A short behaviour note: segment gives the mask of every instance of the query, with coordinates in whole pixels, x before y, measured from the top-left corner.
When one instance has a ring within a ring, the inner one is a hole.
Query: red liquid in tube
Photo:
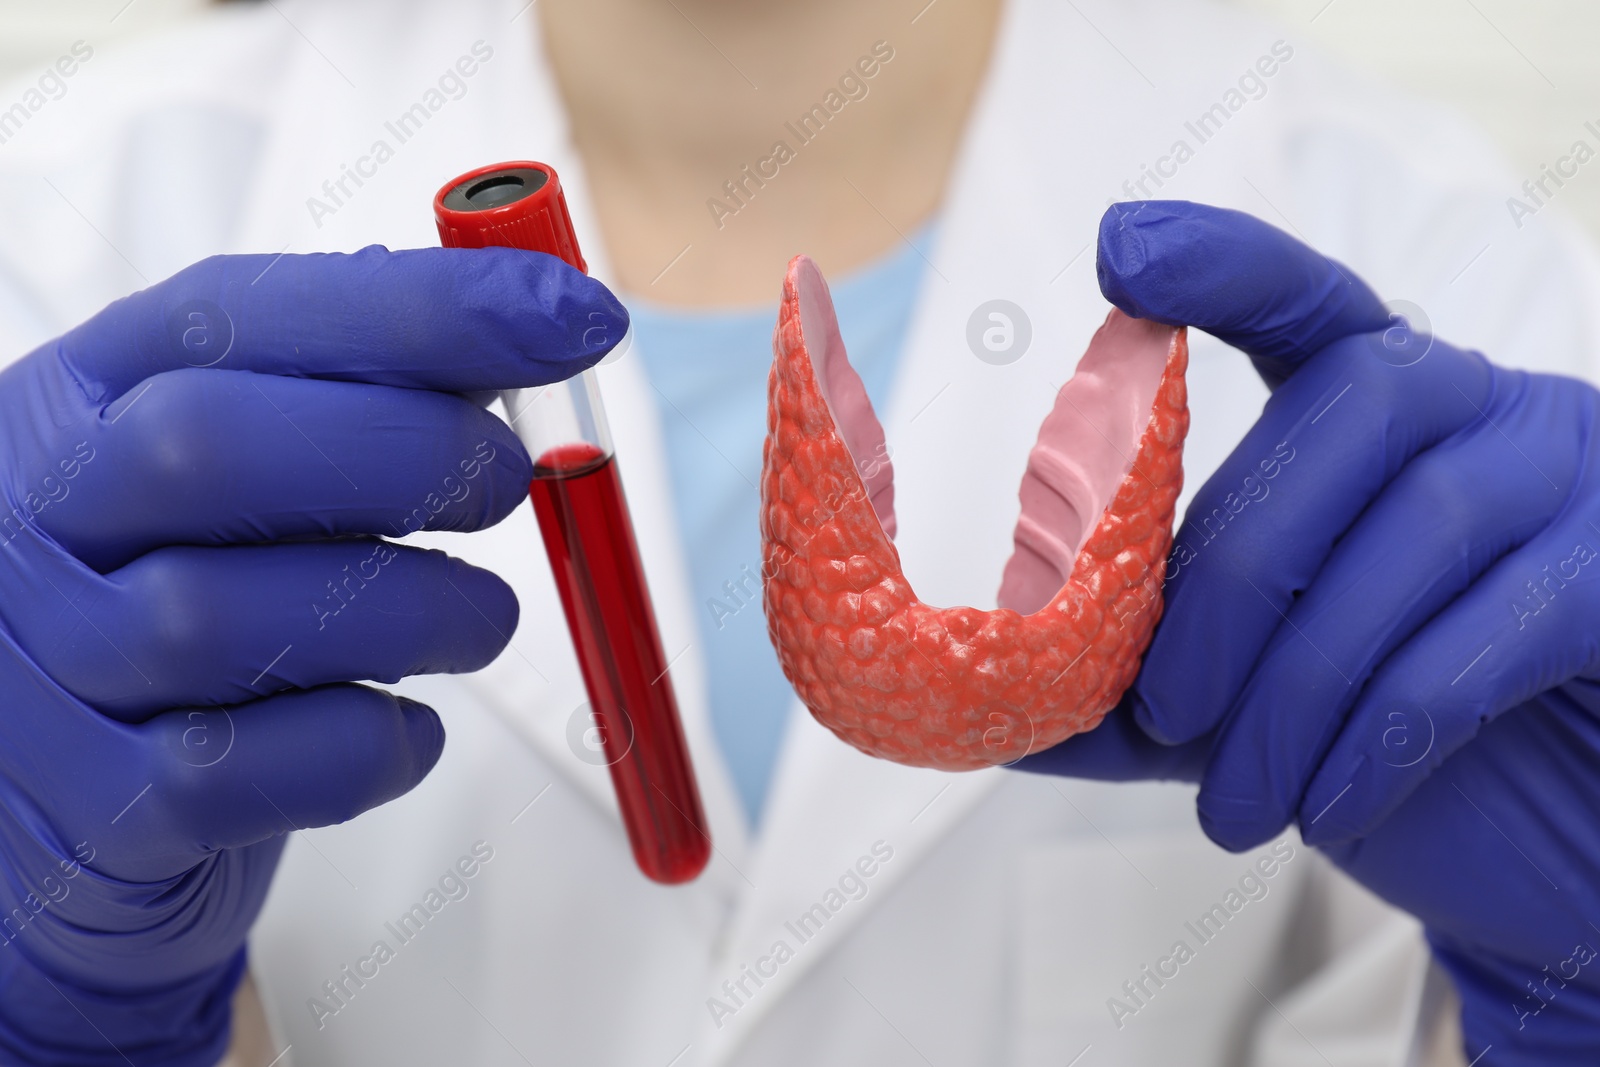
[[[666,884],[694,879],[708,861],[711,843],[627,509],[609,443],[610,439],[593,371],[540,394],[543,406],[517,408],[511,423],[536,459],[530,493],[606,755],[623,820],[637,865],[650,879]],[[523,160],[476,168],[439,189],[433,203],[441,243],[452,248],[514,247],[558,257],[577,270],[587,272],[557,174],[548,164]],[[506,393],[508,413],[516,401]]]
[[[672,884],[691,880],[707,865],[711,844],[633,532],[614,458],[589,443],[575,443],[554,448],[536,457],[530,495],[565,612],[636,863],[654,881]]]

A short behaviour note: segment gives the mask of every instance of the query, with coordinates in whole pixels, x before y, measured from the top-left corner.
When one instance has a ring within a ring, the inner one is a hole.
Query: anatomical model
[[[1186,332],[1112,311],[1042,425],[1021,486],[1014,552],[1004,571],[996,611],[922,604],[903,575],[895,546],[892,471],[883,433],[858,376],[848,362],[826,283],[812,260],[798,255],[788,267],[775,337],[761,492],[766,616],[786,676],[819,722],[866,753],[911,765],[957,770],[1008,763],[1096,726],[1132,682],[1161,611],[1161,587],[1182,476],[1181,451],[1188,424],[1185,380]]]

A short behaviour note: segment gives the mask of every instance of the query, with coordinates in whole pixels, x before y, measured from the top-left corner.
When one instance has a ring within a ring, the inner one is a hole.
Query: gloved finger
[[[1391,315],[1371,289],[1352,272],[1275,227],[1245,213],[1183,201],[1147,201],[1112,205],[1100,225],[1097,270],[1103,295],[1130,316],[1198,328],[1247,353],[1269,386],[1277,386],[1312,354],[1345,337],[1383,330],[1391,325]]]
[[[289,687],[307,689],[332,682],[362,680],[392,682],[414,674],[470,672],[484,667],[504,649],[517,625],[519,608],[513,592],[497,575],[441,553],[366,538],[336,541],[220,548],[172,547],[154,552],[107,576],[89,575],[59,591],[58,610],[28,613],[10,622],[15,639],[40,667],[76,697],[115,719],[137,722],[172,706],[234,704]]]
[[[1158,743],[1140,730],[1126,706],[1122,705],[1112,710],[1094,730],[1073,736],[1050,748],[1030,754],[1007,766],[1021,771],[1050,775],[1108,781],[1170,780],[1192,782],[1200,781],[1211,747],[1211,738],[1203,738],[1184,745],[1171,746]]]
[[[175,834],[192,845],[198,859],[215,850],[241,847],[295,830],[341,823],[412,790],[436,764],[444,745],[444,730],[436,713],[425,705],[365,686],[339,685],[263,698],[238,707],[174,710],[139,727],[145,744],[150,786],[147,794],[124,814],[118,825],[124,834],[146,833],[163,844]]]
[[[1304,792],[1366,683],[1382,662],[1499,559],[1543,530],[1564,506],[1567,496],[1533,473],[1507,442],[1507,436],[1560,485],[1572,486],[1582,454],[1565,439],[1552,440],[1544,430],[1554,412],[1518,408],[1496,416],[1497,430],[1484,423],[1434,447],[1408,465],[1342,538],[1308,589],[1292,603],[1222,729],[1197,802],[1202,826],[1217,844],[1239,852],[1276,837],[1299,811]]]
[[[375,245],[352,254],[216,256],[191,266],[168,279],[111,305],[29,359],[60,368],[93,405],[109,404],[149,377],[171,370],[204,365],[297,377],[327,378],[453,392],[534,386],[560,380],[594,364],[625,336],[627,313],[603,285],[553,257],[511,248],[388,250]]]
[[[34,519],[52,537],[94,568],[109,570],[161,545],[233,543],[358,533],[402,536],[422,529],[475,530],[500,522],[526,495],[533,465],[506,422],[459,397],[416,389],[300,379],[216,369],[191,369],[161,374],[141,385],[138,400],[115,418],[93,421],[75,450],[76,476],[52,479],[59,491]]]
[[[1386,362],[1364,336],[1335,343],[1310,360],[1270,398],[1259,420],[1196,496],[1175,537],[1165,590],[1165,614],[1155,633],[1132,694],[1138,724],[1159,741],[1178,744],[1214,730],[1234,706],[1250,673],[1298,594],[1310,587],[1338,540],[1397,473],[1418,454],[1480,420],[1492,390],[1493,370],[1484,358],[1435,342],[1425,359],[1403,367]]]
[[[1592,676],[1598,665],[1593,622],[1600,610],[1600,535],[1591,514],[1571,514],[1501,561],[1391,657],[1368,684],[1310,786],[1300,809],[1306,841],[1329,844],[1362,836],[1378,825],[1445,761],[1496,718],[1543,693],[1547,702],[1568,699],[1552,689],[1581,675]]]

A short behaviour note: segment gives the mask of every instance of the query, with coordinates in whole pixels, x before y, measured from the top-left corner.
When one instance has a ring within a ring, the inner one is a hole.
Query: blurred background
[[[1600,3],[1595,0],[1229,0],[1234,4],[1292,27],[1296,41],[1308,40],[1376,77],[1454,107],[1470,116],[1498,142],[1517,174],[1530,177],[1568,151],[1588,120],[1600,125],[1600,63],[1594,62],[1595,46],[1600,43]],[[0,78],[23,76],[59,54],[63,44],[83,37],[97,46],[118,37],[145,33],[206,7],[208,0],[0,0]],[[1600,171],[1585,170],[1562,194],[1559,206],[1579,218],[1600,239]]]

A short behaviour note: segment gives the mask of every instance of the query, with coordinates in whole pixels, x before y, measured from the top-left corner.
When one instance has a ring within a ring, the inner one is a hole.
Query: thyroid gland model
[[[789,263],[775,337],[761,487],[764,601],[770,636],[789,682],[818,721],[863,752],[908,765],[956,771],[1009,763],[1096,726],[1132,683],[1162,608],[1161,589],[1182,473],[1181,454],[1189,419],[1184,375],[1188,359],[1186,331],[1111,312],[1041,426],[1022,481],[1014,553],[1004,569],[996,610],[930,606],[919,600],[904,575],[895,545],[892,472],[883,433],[859,377],[848,361],[826,283],[813,260],[799,255]]]

